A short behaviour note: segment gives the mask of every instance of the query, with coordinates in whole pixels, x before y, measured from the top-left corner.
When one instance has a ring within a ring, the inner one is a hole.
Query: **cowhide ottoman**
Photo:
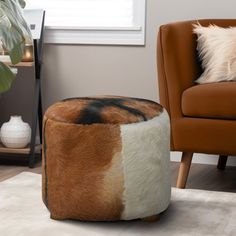
[[[152,217],[162,212],[168,207],[171,193],[169,170],[170,141],[169,132],[170,132],[168,115],[162,106],[152,101],[134,98],[105,96],[105,97],[71,98],[52,105],[45,114],[44,121],[43,170],[43,200],[50,212],[53,219],[74,219],[90,221],[127,220],[142,218],[152,219]]]

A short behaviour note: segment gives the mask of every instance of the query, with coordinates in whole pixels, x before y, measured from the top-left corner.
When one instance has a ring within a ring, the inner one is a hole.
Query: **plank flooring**
[[[191,166],[190,173],[187,184],[186,188],[199,189],[216,191],[235,192],[236,194],[236,167],[229,166],[223,171],[219,171],[216,167],[212,165],[192,164]],[[22,172],[27,171],[35,173],[41,173],[41,165],[39,162],[34,169],[29,169],[28,167],[16,166],[10,166],[0,165],[0,181],[3,181],[16,175]],[[178,171],[179,163],[173,162],[171,164],[171,174],[172,186],[175,186]]]
[[[31,172],[41,174],[41,163],[38,163],[35,168],[31,169],[27,167],[22,166],[4,165],[0,165],[0,182],[19,174],[22,172]]]
[[[189,176],[186,188],[197,189],[209,190],[214,191],[235,192],[236,194],[236,166],[226,166],[226,169],[223,171],[218,170],[215,165],[193,164],[192,163],[190,170]],[[172,175],[172,186],[175,186],[176,181],[177,177],[179,163],[173,163],[172,161],[171,165]]]

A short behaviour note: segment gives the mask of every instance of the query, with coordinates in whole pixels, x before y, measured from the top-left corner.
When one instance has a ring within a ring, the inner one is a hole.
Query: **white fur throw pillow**
[[[202,61],[202,66],[204,70],[203,74],[198,78],[195,82],[200,84],[218,82],[223,81],[236,81],[236,27],[224,28],[219,27],[215,25],[211,25],[207,27],[204,27],[199,24],[194,24],[193,27],[194,27],[193,31],[198,37],[197,41],[198,43],[197,48],[200,57]]]

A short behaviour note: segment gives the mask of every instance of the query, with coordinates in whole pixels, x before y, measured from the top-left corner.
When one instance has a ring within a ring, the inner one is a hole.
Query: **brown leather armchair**
[[[171,147],[172,151],[179,151],[183,152],[177,181],[177,187],[181,188],[185,188],[186,183],[192,159],[193,153],[200,153],[215,154],[219,155],[218,168],[223,170],[226,164],[228,155],[236,155],[236,82],[225,82],[200,85],[193,83],[202,74],[201,64],[199,61],[196,49],[197,45],[196,39],[196,35],[192,33],[193,28],[192,24],[197,21],[186,21],[162,25],[160,28],[158,36],[157,53],[158,74],[160,98],[160,102],[167,110],[170,116],[172,133],[171,136]],[[236,26],[236,20],[211,20],[197,20],[201,25],[206,26],[213,24],[223,27]]]

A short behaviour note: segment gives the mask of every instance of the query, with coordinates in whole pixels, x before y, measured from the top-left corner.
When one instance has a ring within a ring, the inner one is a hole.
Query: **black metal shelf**
[[[0,153],[5,156],[9,155],[10,156],[15,155],[26,156],[28,160],[28,167],[33,168],[35,164],[35,155],[41,151],[42,143],[42,109],[41,86],[41,74],[42,62],[43,40],[44,27],[45,11],[41,11],[39,15],[40,19],[37,19],[37,22],[39,22],[42,24],[36,26],[39,27],[37,34],[33,34],[33,38],[34,54],[33,62],[21,62],[12,66],[10,62],[4,62],[10,66],[19,67],[34,67],[34,82],[35,80],[34,87],[33,107],[32,116],[32,128],[30,145],[25,148],[21,149],[13,149],[4,147],[0,143]],[[40,140],[40,144],[36,144],[36,138],[37,128],[39,128]],[[31,22],[27,22],[30,24],[31,26]]]

